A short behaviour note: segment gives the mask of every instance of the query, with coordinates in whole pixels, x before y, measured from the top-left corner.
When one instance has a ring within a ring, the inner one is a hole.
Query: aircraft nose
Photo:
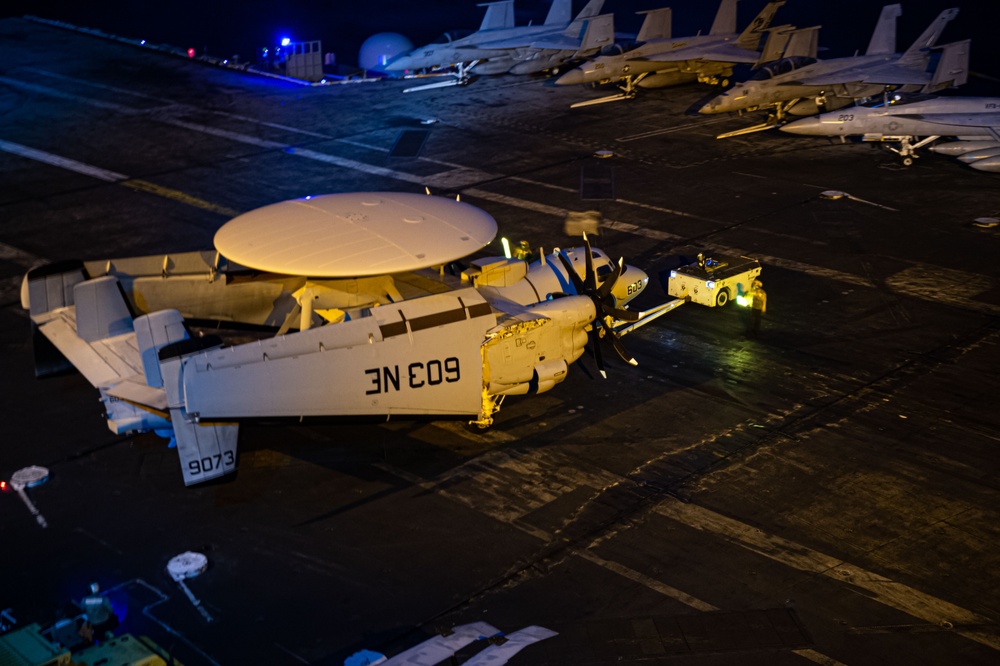
[[[698,109],[699,114],[711,114],[720,112],[720,108],[722,104],[722,100],[719,98],[714,98],[708,102]]]
[[[578,68],[569,71],[562,75],[555,81],[555,85],[574,85],[584,83],[585,79],[584,73]]]
[[[808,117],[785,124],[779,127],[781,131],[799,135],[823,135],[828,133],[825,129],[822,122],[819,117]]]

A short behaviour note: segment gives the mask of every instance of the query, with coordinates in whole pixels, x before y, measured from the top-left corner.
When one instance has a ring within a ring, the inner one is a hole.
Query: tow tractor
[[[761,273],[761,266],[758,260],[744,256],[716,255],[710,258],[699,252],[697,261],[671,270],[669,275],[667,292],[670,296],[710,307],[722,307],[734,299],[746,298],[754,281]]]

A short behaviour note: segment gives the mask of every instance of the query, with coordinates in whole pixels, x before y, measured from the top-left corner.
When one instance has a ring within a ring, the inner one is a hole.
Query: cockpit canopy
[[[470,30],[452,30],[444,33],[430,43],[432,44],[441,45],[445,45],[466,37],[474,33]]]
[[[750,80],[763,81],[808,66],[818,61],[814,58],[803,56],[795,56],[774,61],[763,66],[752,76]]]

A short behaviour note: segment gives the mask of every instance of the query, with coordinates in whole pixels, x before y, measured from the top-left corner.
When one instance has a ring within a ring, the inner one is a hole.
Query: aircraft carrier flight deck
[[[0,492],[0,603],[20,624],[51,621],[65,600],[81,598],[95,580],[108,592],[125,631],[148,636],[187,666],[251,664],[338,666],[364,648],[391,656],[458,625],[484,621],[507,634],[534,624],[559,633],[520,651],[511,664],[994,664],[1000,650],[1000,227],[975,220],[1000,217],[1000,175],[975,171],[948,156],[925,153],[910,167],[879,145],[794,136],[772,130],[719,140],[716,135],[758,122],[758,117],[692,115],[712,89],[697,85],[647,91],[631,100],[570,109],[600,93],[583,86],[553,86],[536,77],[480,77],[468,86],[402,93],[412,80],[308,86],[220,67],[29,19],[3,19],[0,23],[0,316],[3,421],[0,479],[33,464],[49,469],[48,482],[25,490],[45,527],[14,491]],[[604,380],[588,353],[546,394],[508,397],[487,431],[456,421],[249,423],[241,427],[237,475],[185,488],[176,451],[157,435],[117,436],[108,431],[97,393],[79,373],[35,379],[30,321],[19,300],[24,272],[43,263],[209,250],[216,230],[234,216],[272,203],[315,194],[363,191],[425,192],[482,207],[499,222],[500,234],[480,255],[500,255],[499,236],[546,251],[582,244],[564,228],[569,214],[596,210],[602,222],[592,244],[650,274],[641,307],[669,299],[659,278],[699,252],[759,259],[768,302],[758,337],[746,337],[746,309],[686,304],[622,339],[639,364],[631,368],[606,347]],[[209,569],[185,582],[198,606],[165,571],[169,559],[187,550],[205,554]],[[459,664],[484,648],[479,640],[457,652]]]

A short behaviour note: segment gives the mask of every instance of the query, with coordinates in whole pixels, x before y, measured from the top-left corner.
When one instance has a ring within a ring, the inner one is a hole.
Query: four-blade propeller
[[[560,251],[559,258],[567,272],[578,294],[590,297],[595,306],[596,316],[590,331],[590,341],[597,366],[602,377],[606,377],[599,343],[601,339],[607,340],[623,360],[632,365],[638,364],[621,342],[620,337],[613,327],[613,320],[634,322],[640,319],[641,314],[616,307],[617,303],[612,293],[615,283],[623,272],[623,258],[612,264],[612,270],[598,287],[593,262],[593,255],[588,237],[584,233],[586,274],[582,280],[568,258]]]

